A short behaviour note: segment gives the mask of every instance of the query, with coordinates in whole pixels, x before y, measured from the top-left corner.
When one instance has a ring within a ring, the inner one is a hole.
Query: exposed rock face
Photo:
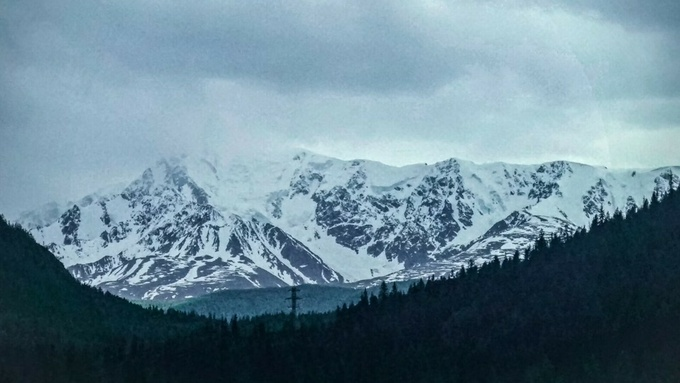
[[[374,278],[405,279],[449,271],[470,259],[479,260],[508,255],[530,244],[541,230],[549,235],[587,225],[598,213],[632,209],[655,191],[664,194],[670,184],[678,185],[680,168],[645,171],[614,171],[561,161],[538,165],[476,164],[452,159],[429,166],[419,165],[397,168],[369,161],[343,161],[302,152],[279,160],[234,160],[227,164],[189,158],[162,160],[120,191],[88,197],[63,209],[56,204],[22,215],[19,221],[58,256],[77,279],[126,297],[149,299],[178,298],[203,294],[220,289],[351,282]]]

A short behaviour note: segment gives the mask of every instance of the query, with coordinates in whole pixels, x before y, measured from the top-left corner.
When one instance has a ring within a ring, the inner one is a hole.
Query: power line
[[[296,286],[294,286],[289,289],[290,293],[291,291],[291,296],[285,300],[291,300],[291,315],[296,318],[296,314],[298,306],[298,301],[303,298],[298,297],[297,293],[301,290]]]

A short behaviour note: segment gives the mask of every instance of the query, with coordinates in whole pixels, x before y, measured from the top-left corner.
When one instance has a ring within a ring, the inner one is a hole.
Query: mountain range
[[[130,299],[184,299],[222,290],[309,284],[343,284],[364,285],[376,280],[399,281],[447,273],[471,261],[480,263],[495,256],[505,257],[530,245],[542,233],[559,235],[590,224],[595,217],[618,210],[627,211],[640,205],[654,193],[665,193],[671,185],[679,185],[680,166],[645,170],[615,170],[562,161],[533,165],[516,165],[503,163],[477,164],[452,158],[438,163],[394,167],[366,160],[345,161],[301,151],[265,157],[234,157],[229,160],[189,156],[166,158],[156,163],[128,185],[89,195],[77,202],[55,203],[21,214],[17,221],[62,262],[78,280]]]

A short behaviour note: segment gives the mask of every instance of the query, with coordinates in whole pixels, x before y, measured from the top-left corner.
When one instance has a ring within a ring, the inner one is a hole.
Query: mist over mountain
[[[221,290],[308,284],[338,284],[377,280],[398,281],[449,273],[472,260],[478,264],[495,256],[504,257],[532,243],[542,231],[548,235],[573,232],[578,227],[587,226],[597,214],[632,209],[654,192],[665,193],[671,185],[678,185],[680,168],[662,168],[651,170],[615,170],[562,161],[533,165],[497,163],[479,165],[453,158],[439,163],[394,167],[366,160],[345,161],[302,151],[263,157],[243,156],[221,161],[213,158],[184,156],[162,159],[126,186],[97,192],[71,204],[56,203],[22,214],[18,221],[41,243],[48,247],[78,280],[132,299],[174,299],[187,298]]]

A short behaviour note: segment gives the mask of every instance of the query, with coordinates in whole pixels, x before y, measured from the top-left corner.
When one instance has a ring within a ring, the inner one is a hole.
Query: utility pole
[[[296,312],[298,304],[298,301],[303,298],[298,297],[297,293],[300,291],[298,287],[297,286],[293,286],[289,291],[291,292],[291,296],[285,300],[291,300],[291,315],[294,319],[296,316]]]

